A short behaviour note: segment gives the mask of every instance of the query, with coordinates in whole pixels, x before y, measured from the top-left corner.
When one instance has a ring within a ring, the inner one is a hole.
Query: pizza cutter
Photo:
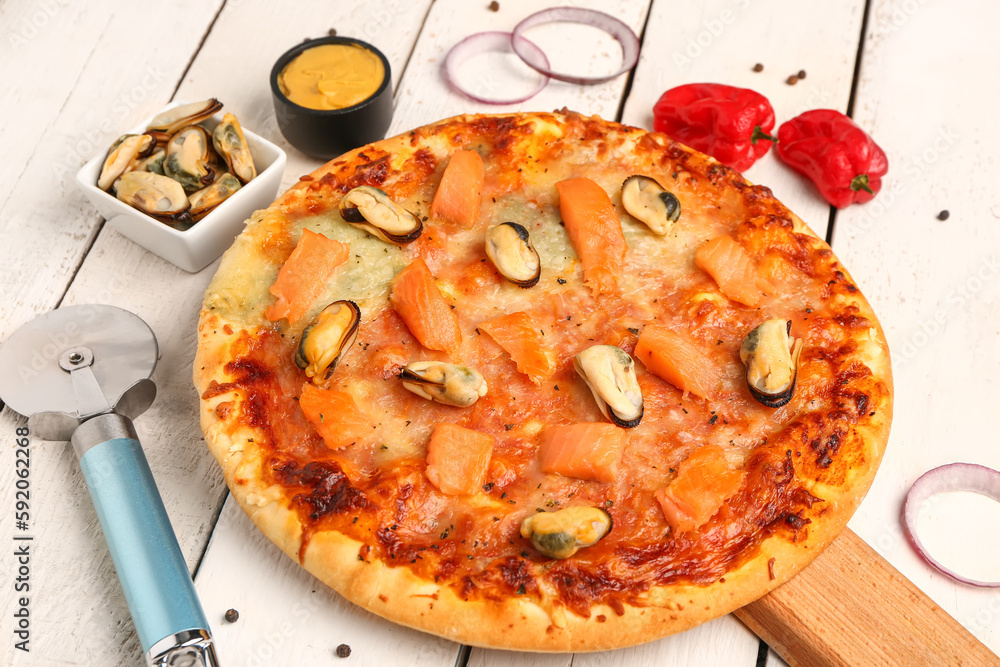
[[[148,664],[152,667],[217,667],[218,663],[208,623],[132,423],[154,400],[157,388],[149,378],[157,362],[158,348],[154,333],[142,319],[126,310],[106,305],[79,305],[56,309],[25,324],[0,346],[0,398],[12,409],[29,417],[30,432],[45,440],[72,441]]]

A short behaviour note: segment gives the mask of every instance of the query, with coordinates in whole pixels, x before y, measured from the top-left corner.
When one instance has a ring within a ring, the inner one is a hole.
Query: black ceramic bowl
[[[360,146],[383,138],[391,122],[393,107],[390,64],[383,53],[368,43],[348,37],[332,36],[305,41],[284,53],[276,62],[271,72],[270,83],[278,127],[290,144],[304,153],[323,159],[331,159]],[[306,50],[323,44],[349,44],[361,46],[381,58],[385,74],[381,85],[372,96],[353,106],[334,110],[317,110],[301,106],[289,100],[282,92],[278,84],[278,76],[294,58]]]

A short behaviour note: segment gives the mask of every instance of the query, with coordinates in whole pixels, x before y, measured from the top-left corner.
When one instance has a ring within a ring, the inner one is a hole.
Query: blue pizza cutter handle
[[[190,658],[200,657],[201,661],[188,664],[216,665],[208,624],[149,466],[130,419],[122,415],[111,413],[91,418],[75,430],[72,442],[111,556],[143,650],[150,665],[175,664],[179,653],[190,654]],[[160,658],[167,652],[172,663]]]
[[[32,435],[48,440],[72,441],[148,665],[152,667],[217,667],[218,663],[208,623],[132,422],[152,404],[157,391],[150,377],[159,357],[155,334],[139,316],[108,305],[80,305],[56,309],[25,324],[0,346],[0,396],[9,408],[26,415]]]

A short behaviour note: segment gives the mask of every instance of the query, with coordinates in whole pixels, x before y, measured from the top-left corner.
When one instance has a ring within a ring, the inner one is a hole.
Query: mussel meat
[[[417,216],[395,204],[383,190],[370,186],[359,186],[349,191],[341,200],[339,213],[345,222],[364,230],[387,242],[400,245],[409,243],[417,239],[422,232],[422,222]]]
[[[242,187],[240,180],[228,172],[224,172],[218,176],[212,185],[197,191],[188,197],[191,205],[190,214],[197,222]]]
[[[147,130],[163,133],[168,136],[173,134],[183,127],[196,124],[208,118],[223,108],[223,104],[214,98],[206,100],[182,105],[165,111],[154,117],[148,125]]]
[[[118,199],[154,216],[172,216],[187,210],[189,206],[188,198],[179,184],[172,179],[152,172],[140,171],[132,171],[124,174],[114,182],[114,189]]]
[[[190,203],[187,196],[180,184],[165,176],[145,171],[132,171],[122,174],[115,182],[113,188],[118,199],[155,218],[181,231],[188,229],[194,223],[189,214]]]
[[[526,228],[516,222],[504,222],[488,229],[485,236],[485,252],[502,276],[510,282],[523,288],[529,288],[537,284],[541,273],[541,261],[531,242],[529,233]]]
[[[114,183],[136,160],[144,158],[155,150],[155,143],[153,137],[148,134],[135,135],[131,134],[120,137],[113,143],[103,164],[97,185],[101,189],[107,191]]]
[[[257,174],[253,159],[239,122],[234,114],[227,113],[214,131],[212,137],[214,146],[219,155],[224,159],[229,170],[244,184],[255,178]]]
[[[418,361],[407,365],[398,376],[406,389],[424,398],[448,405],[459,407],[467,407],[473,405],[480,397],[485,396],[488,390],[486,381],[478,371],[464,366],[445,362],[427,361]]]
[[[746,366],[746,379],[750,392],[756,400],[768,407],[775,408],[783,406],[789,402],[793,394],[797,377],[798,363],[803,340],[790,337],[791,322],[783,319],[771,319],[763,322],[748,334],[741,346],[740,353],[741,359]]]
[[[621,194],[622,205],[628,213],[643,223],[658,235],[666,235],[681,215],[681,205],[676,196],[661,186],[659,182],[652,178],[640,175],[633,175],[626,179],[622,185]]]
[[[356,340],[359,328],[361,315],[360,309],[354,301],[340,300],[327,305],[304,330],[294,360],[316,386],[322,386],[328,381],[336,366]]]
[[[192,125],[181,130],[171,138],[167,145],[165,159],[163,163],[164,173],[180,183],[187,192],[194,192],[211,184],[214,180],[214,172],[208,165],[210,158],[210,140],[207,132],[200,126]]]
[[[575,369],[588,385],[602,413],[615,424],[624,428],[633,428],[639,424],[643,415],[643,400],[636,376],[634,362],[630,355],[618,347],[609,345],[594,345],[574,357]]]
[[[575,554],[579,549],[591,546],[607,535],[611,528],[611,519],[609,514],[600,508],[585,506],[575,506],[552,512],[537,513],[524,518],[520,531],[523,538],[530,539],[534,548],[544,555],[556,559],[565,559]]]
[[[147,130],[146,133],[153,137],[157,148],[165,149],[172,135],[160,130]]]
[[[157,149],[147,157],[134,161],[130,165],[128,171],[148,171],[161,175],[165,175],[163,171],[163,164],[166,154],[165,149]]]

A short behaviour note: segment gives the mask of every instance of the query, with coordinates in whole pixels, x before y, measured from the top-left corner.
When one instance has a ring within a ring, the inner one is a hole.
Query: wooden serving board
[[[793,667],[853,667],[861,665],[1000,665],[1000,659],[854,533],[847,528],[816,560],[790,580],[767,595],[734,613]]]

